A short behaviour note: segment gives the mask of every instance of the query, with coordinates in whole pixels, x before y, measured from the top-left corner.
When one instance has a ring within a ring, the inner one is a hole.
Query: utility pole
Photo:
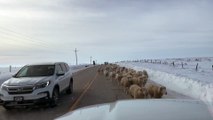
[[[9,68],[9,72],[12,72],[12,66],[10,64]]]
[[[77,53],[78,51],[76,47],[74,51],[75,53],[76,61],[76,65],[78,65],[78,58]]]
[[[90,64],[92,64],[92,56],[90,56]]]

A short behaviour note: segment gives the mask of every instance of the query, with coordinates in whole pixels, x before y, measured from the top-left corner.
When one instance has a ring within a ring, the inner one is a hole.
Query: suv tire
[[[50,106],[53,107],[57,106],[59,97],[59,89],[56,87],[55,87],[52,94],[52,98],[50,100]]]
[[[71,79],[69,85],[69,86],[67,90],[66,91],[67,94],[72,94],[73,92],[73,83]]]

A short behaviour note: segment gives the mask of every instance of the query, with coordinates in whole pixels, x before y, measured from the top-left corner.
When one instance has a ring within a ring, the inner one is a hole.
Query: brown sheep
[[[143,82],[140,78],[139,80],[139,77],[134,77],[132,78],[133,84],[138,84],[136,85],[142,86]]]
[[[105,70],[109,71],[110,70],[110,66],[108,64],[106,67],[105,65]]]
[[[143,72],[142,71],[138,71],[136,74],[138,77],[143,75]]]
[[[123,77],[132,78],[132,75],[128,73],[123,73],[122,75]]]
[[[120,71],[120,67],[118,67],[115,72],[118,73],[122,73]]]
[[[138,86],[139,85],[134,84],[130,86],[129,91],[130,95],[135,99],[140,98],[148,98],[149,95],[147,90],[146,89],[146,88]]]
[[[132,76],[136,74],[136,71],[132,69],[129,69],[128,72],[128,74],[132,75]]]
[[[98,69],[98,73],[103,73],[103,67],[102,66]]]
[[[119,71],[120,69],[120,72],[123,72],[127,69],[124,67],[120,67]]]
[[[148,74],[146,70],[143,70],[142,74],[143,72],[143,75],[147,76],[148,79]]]
[[[164,94],[167,95],[167,92],[166,87],[160,85],[149,83],[148,82],[145,86],[149,93],[151,98],[161,98]]]
[[[141,85],[144,86],[146,85],[144,84],[146,84],[148,80],[147,76],[140,76],[139,78],[138,76],[138,81],[140,81]]]
[[[125,89],[123,90],[127,93],[128,92],[127,89],[132,85],[132,81],[128,78],[127,77],[123,77],[121,80],[121,84]]]

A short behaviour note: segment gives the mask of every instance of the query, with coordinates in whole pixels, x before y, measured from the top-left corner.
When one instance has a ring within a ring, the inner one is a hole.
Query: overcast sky
[[[79,63],[90,63],[90,56],[99,62],[108,61],[132,60],[136,59],[153,58],[193,57],[213,56],[213,0],[0,0],[0,65],[14,65],[31,63],[35,62],[52,61],[64,61],[75,65],[74,49],[77,48],[78,50]]]

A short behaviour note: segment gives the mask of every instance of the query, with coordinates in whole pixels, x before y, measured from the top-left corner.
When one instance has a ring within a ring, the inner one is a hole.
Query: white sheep
[[[104,76],[108,77],[109,76],[109,72],[106,70],[104,70],[103,74],[104,72]]]
[[[111,71],[113,72],[109,72],[109,77],[111,80],[115,79],[116,74],[115,71]]]
[[[140,98],[148,98],[149,95],[147,90],[146,89],[146,88],[138,86],[139,85],[134,84],[130,86],[129,91],[130,95],[135,99]]]

